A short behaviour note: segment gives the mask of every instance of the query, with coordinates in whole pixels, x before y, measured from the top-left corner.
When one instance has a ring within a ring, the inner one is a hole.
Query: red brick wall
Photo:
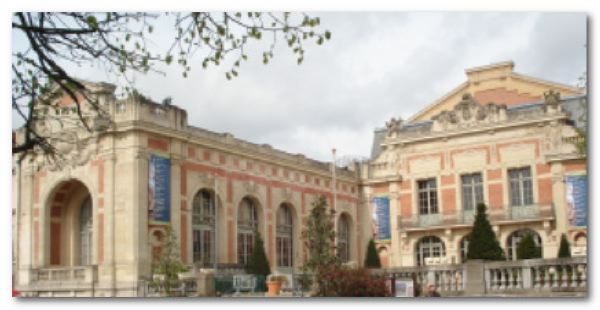
[[[490,180],[497,180],[502,178],[502,170],[500,169],[495,169],[493,170],[488,170],[487,173],[487,179]]]
[[[455,175],[446,175],[441,177],[441,182],[442,186],[447,185],[451,185],[455,183]]]
[[[454,213],[456,209],[456,190],[453,188],[449,189],[442,189],[443,212],[445,214],[454,214]]]
[[[542,179],[538,179],[538,187],[539,199],[539,203],[552,203],[553,199],[552,184],[552,179],[550,178],[540,178]]]
[[[489,204],[491,209],[496,208],[502,208],[503,204],[503,185],[500,183],[496,184],[489,184],[488,188],[489,194]]]
[[[402,217],[411,217],[412,215],[412,195],[410,194],[401,194],[400,197],[401,208],[400,213]]]
[[[148,140],[147,144],[148,148],[153,149],[159,150],[164,152],[168,152],[169,145],[168,142],[152,138],[148,138]]]
[[[551,167],[550,169],[550,165],[544,164],[537,164],[536,166],[537,174],[540,175],[550,173]]]
[[[500,104],[505,104],[509,106],[539,101],[542,99],[541,96],[534,96],[527,93],[520,93],[515,90],[509,90],[504,87],[500,87],[492,89],[478,91],[474,93],[474,99],[481,104],[493,103]]]

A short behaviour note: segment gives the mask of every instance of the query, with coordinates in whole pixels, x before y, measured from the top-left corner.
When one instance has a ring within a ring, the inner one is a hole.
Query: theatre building
[[[580,89],[514,73],[512,61],[466,70],[467,81],[405,121],[393,119],[388,122],[386,128],[376,131],[370,164],[363,171],[363,191],[367,201],[382,201],[389,206],[391,227],[390,239],[378,241],[379,250],[388,266],[412,266],[428,264],[456,264],[464,261],[468,246],[467,237],[471,229],[477,204],[485,202],[493,229],[509,260],[516,260],[516,246],[522,236],[531,232],[545,259],[557,257],[561,234],[566,234],[576,255],[585,255],[587,217],[586,162],[575,146],[577,135],[574,126],[584,127],[586,100]]]
[[[337,254],[346,265],[362,266],[368,241],[374,237],[385,268],[431,264],[460,264],[464,259],[476,203],[485,202],[494,231],[509,259],[516,259],[515,248],[523,234],[532,232],[546,259],[556,257],[561,234],[567,234],[575,255],[584,254],[587,237],[587,169],[585,157],[576,150],[576,126],[584,127],[585,95],[580,89],[514,73],[512,61],[467,70],[467,81],[408,120],[392,119],[385,128],[375,131],[371,159],[336,168],[334,180],[331,164],[242,140],[227,133],[217,133],[188,125],[187,112],[167,102],[160,104],[139,95],[117,100],[114,85],[87,82],[88,96],[98,104],[101,114],[83,100],[82,111],[91,132],[80,126],[73,100],[59,95],[46,99],[56,101],[57,109],[37,109],[34,114],[47,116],[33,125],[38,131],[48,133],[60,156],[54,160],[33,152],[13,155],[13,287],[29,296],[140,296],[152,274],[152,263],[157,259],[168,225],[174,230],[182,263],[207,270],[242,267],[248,261],[257,232],[262,236],[272,271],[279,273],[299,272],[306,258],[301,237],[305,219],[317,197],[323,195],[335,212]],[[20,142],[24,132],[17,130],[13,138]]]
[[[178,240],[181,260],[185,265],[213,268],[215,260],[225,268],[245,265],[250,255],[256,232],[261,234],[272,270],[282,273],[297,272],[305,258],[301,238],[303,222],[316,198],[323,194],[332,206],[333,181],[330,164],[309,159],[300,154],[291,154],[274,149],[269,145],[259,145],[240,140],[227,133],[216,133],[187,125],[187,112],[172,105],[157,104],[139,95],[118,101],[114,95],[115,86],[106,84],[88,84],[90,94],[107,113],[98,117],[86,104],[84,114],[91,125],[100,129],[91,134],[66,122],[63,127],[49,118],[37,128],[53,132],[57,149],[64,155],[60,160],[50,161],[39,155],[14,155],[14,229],[15,235],[14,276],[15,287],[26,294],[45,296],[135,296],[143,289],[141,280],[150,278],[152,262],[159,253],[166,223],[172,226]],[[339,167],[336,172],[336,220],[338,253],[344,262],[354,265],[361,261],[369,239],[364,222],[369,213],[360,208],[359,180],[357,171]],[[63,119],[76,119],[73,102],[66,98],[58,98],[60,107],[57,111],[38,111]]]

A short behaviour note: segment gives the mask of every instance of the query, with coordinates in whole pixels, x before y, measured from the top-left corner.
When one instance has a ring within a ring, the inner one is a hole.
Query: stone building
[[[579,89],[514,73],[512,61],[466,70],[468,80],[406,121],[392,119],[384,129],[375,131],[371,162],[363,168],[363,194],[369,202],[375,197],[385,197],[390,203],[391,239],[379,241],[379,248],[388,266],[411,266],[429,263],[452,264],[463,262],[467,249],[467,236],[471,229],[476,205],[482,202],[488,206],[488,212],[493,228],[508,259],[516,259],[516,244],[525,233],[532,233],[545,258],[556,258],[561,235],[565,233],[581,254],[585,252],[587,203],[579,211],[579,220],[575,219],[575,211],[567,200],[568,178],[574,178],[585,187],[586,163],[573,143],[577,136],[574,125],[586,126],[580,120],[587,101]]]
[[[267,255],[273,270],[283,273],[297,271],[305,258],[300,235],[311,204],[318,196],[324,195],[332,206],[333,181],[330,164],[309,159],[301,154],[291,154],[274,149],[269,145],[259,145],[240,140],[227,133],[216,133],[187,125],[187,112],[173,105],[158,104],[139,95],[122,100],[114,99],[114,86],[106,84],[88,84],[89,94],[106,113],[99,115],[86,105],[84,115],[92,127],[103,129],[90,133],[65,121],[62,126],[50,116],[38,129],[53,132],[54,144],[64,157],[51,161],[40,155],[15,155],[14,188],[15,269],[16,289],[42,296],[134,296],[139,294],[141,281],[150,277],[152,259],[159,251],[166,224],[171,224],[180,243],[181,260],[184,264],[212,268],[215,258],[220,265],[243,265],[250,255],[256,230],[263,236]],[[336,168],[336,202],[339,254],[346,263],[357,265],[369,241],[362,220],[367,216],[360,207],[359,180],[356,169]],[[56,111],[42,111],[63,120],[76,118],[73,102],[65,98],[58,98],[60,108]]]
[[[362,265],[367,244],[375,231],[380,256],[386,266],[410,266],[428,263],[461,263],[475,203],[486,202],[495,232],[510,258],[523,231],[534,231],[546,257],[556,257],[561,233],[567,233],[571,242],[584,242],[587,224],[575,223],[569,214],[566,177],[586,173],[586,163],[571,143],[576,137],[574,115],[581,111],[579,101],[585,99],[579,89],[513,73],[511,62],[467,70],[468,81],[406,121],[392,119],[384,130],[376,130],[371,160],[336,168],[335,192],[331,164],[240,140],[227,133],[217,133],[188,125],[187,112],[169,103],[159,104],[139,95],[117,100],[114,85],[88,82],[89,96],[101,109],[83,105],[83,113],[92,133],[79,126],[73,101],[57,95],[58,110],[36,110],[49,116],[34,126],[50,134],[62,157],[51,160],[40,154],[13,155],[13,275],[16,289],[35,296],[138,296],[151,273],[151,267],[165,233],[165,224],[171,224],[177,237],[181,259],[185,265],[203,267],[243,265],[251,252],[256,230],[262,235],[272,269],[283,274],[299,270],[305,255],[300,236],[304,220],[314,199],[323,194],[332,206],[335,200],[338,255],[349,265]],[[373,208],[374,201],[384,201],[388,209]],[[17,130],[15,139],[22,139],[22,132]]]

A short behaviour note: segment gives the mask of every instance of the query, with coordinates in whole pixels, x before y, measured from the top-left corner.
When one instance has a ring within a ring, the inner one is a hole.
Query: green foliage
[[[541,247],[536,246],[535,242],[531,233],[527,233],[519,242],[517,248],[517,259],[524,259],[541,258]]]
[[[364,266],[368,268],[381,268],[381,264],[379,256],[376,249],[375,243],[373,239],[371,239],[368,244],[367,249]]]
[[[179,273],[187,271],[187,269],[180,261],[176,236],[171,226],[170,225],[166,227],[166,232],[161,247],[161,251],[159,261],[153,265],[153,272],[154,276],[149,284],[154,289],[162,291],[168,296],[174,296],[173,288],[179,287],[183,282],[179,279]]]
[[[266,255],[264,247],[264,243],[261,236],[258,230],[255,234],[255,238],[253,246],[253,251],[249,259],[248,263],[246,267],[246,272],[249,274],[259,275],[266,276],[271,273],[270,269],[270,265]]]
[[[559,258],[570,258],[571,256],[570,244],[565,234],[562,234],[561,237],[560,245],[558,255]]]
[[[331,270],[323,275],[327,286],[320,296],[333,297],[388,297],[392,295],[387,284],[385,277],[372,275],[370,271],[364,268],[356,269],[337,268]]]
[[[504,253],[499,243],[487,217],[485,204],[479,203],[477,206],[477,213],[476,213],[474,225],[469,237],[469,241],[467,259],[499,260],[505,260]]]
[[[312,208],[306,220],[305,228],[302,233],[304,244],[308,254],[308,258],[303,268],[305,272],[313,274],[315,279],[314,283],[317,287],[317,295],[322,296],[326,296],[328,284],[324,275],[338,269],[341,263],[335,252],[335,235],[334,226],[335,210],[328,208],[325,197],[321,196],[312,203]]]

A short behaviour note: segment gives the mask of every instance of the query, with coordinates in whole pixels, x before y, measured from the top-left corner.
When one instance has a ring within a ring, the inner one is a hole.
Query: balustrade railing
[[[575,257],[577,258],[547,260],[541,259],[527,260],[511,262],[501,262],[487,263],[485,267],[486,285],[487,289],[491,291],[502,291],[516,289],[535,289],[539,290],[546,289],[555,290],[585,288],[587,287],[587,257]]]
[[[32,270],[33,278],[39,282],[81,282],[90,283],[96,281],[97,277],[97,266],[91,265],[89,266],[59,267],[40,268]]]
[[[458,210],[452,214],[435,214],[417,215],[411,218],[399,218],[399,223],[400,230],[407,230],[438,226],[467,225],[473,225],[475,213],[473,210]],[[507,206],[500,208],[492,208],[488,209],[488,214],[489,218],[492,223],[520,220],[535,219],[554,218],[554,212],[552,204],[534,204],[523,206]]]
[[[438,291],[446,296],[479,296],[503,294],[509,294],[535,296],[541,292],[583,292],[587,290],[587,257],[575,257],[560,259],[536,259],[513,261],[475,261],[467,263],[474,264],[482,264],[477,268],[470,268],[471,272],[478,269],[482,271],[467,273],[467,264],[403,267],[385,269],[374,271],[379,274],[384,274],[390,278],[405,278],[413,279],[416,287],[423,289],[429,283],[435,284]],[[476,292],[470,291],[469,287],[473,287],[472,283],[481,283],[481,285],[475,285]]]

